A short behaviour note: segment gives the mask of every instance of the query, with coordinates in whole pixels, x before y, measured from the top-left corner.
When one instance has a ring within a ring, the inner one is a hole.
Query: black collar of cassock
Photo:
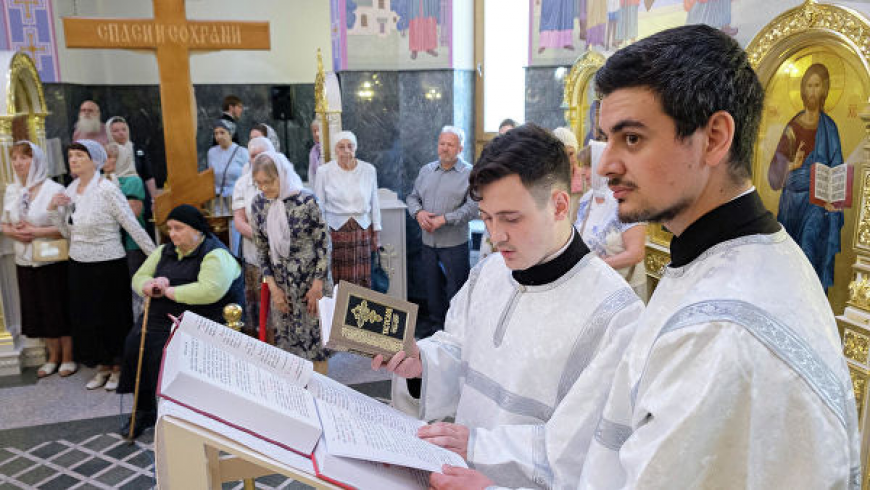
[[[670,267],[683,267],[699,257],[703,252],[720,243],[744,236],[758,234],[772,234],[782,229],[771,212],[766,209],[757,191],[753,191],[722,205],[704,215],[686,228],[680,236],[674,236],[670,243],[671,261]]]
[[[589,249],[585,244],[577,231],[572,226],[572,237],[571,242],[565,250],[558,256],[544,263],[536,265],[524,270],[518,270],[512,271],[513,278],[520,284],[526,286],[537,286],[552,283],[564,275],[574,267],[585,255],[589,253]]]

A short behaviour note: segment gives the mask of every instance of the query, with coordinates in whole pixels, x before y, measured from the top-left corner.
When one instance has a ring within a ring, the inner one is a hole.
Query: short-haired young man
[[[396,354],[385,367],[403,378],[423,378],[418,415],[426,421],[454,415],[456,424],[438,422],[419,430],[420,437],[457,452],[498,484],[559,488],[577,481],[584,456],[607,395],[612,375],[633,333],[633,324],[644,306],[621,276],[590,252],[573,227],[569,198],[570,174],[568,157],[563,145],[546,130],[528,123],[494,139],[483,151],[469,178],[469,195],[478,202],[480,214],[498,251],[477,266],[450,305],[444,331],[421,341],[413,352]],[[405,379],[394,383],[394,401],[400,404],[407,395]],[[384,365],[380,355],[371,362],[374,370]]]
[[[619,369],[585,464],[582,484],[590,488],[860,488],[859,438],[853,391],[832,312],[814,270],[803,253],[763,205],[751,182],[752,156],[763,105],[763,89],[738,43],[720,31],[701,24],[663,31],[616,52],[596,74],[596,85],[602,100],[599,125],[608,139],[599,173],[609,178],[623,221],[661,221],[675,236],[671,244],[672,260],[638,324],[638,331]]]
[[[240,144],[239,137],[238,122],[244,110],[244,106],[243,102],[238,96],[232,95],[226,95],[222,102],[222,112],[220,119],[227,121],[232,125],[232,141],[235,143]],[[213,146],[217,144],[215,139]]]
[[[814,270],[800,249],[764,207],[751,182],[752,155],[765,93],[741,48],[732,38],[709,26],[697,25],[662,31],[616,52],[596,74],[596,86],[602,99],[599,126],[608,140],[599,173],[609,178],[622,221],[660,221],[675,235],[671,245],[672,259],[637,325],[637,332],[615,374],[613,386],[586,457],[578,487],[593,489],[630,488],[861,488],[861,462],[854,396],[832,312]],[[482,488],[488,483],[475,471],[445,467],[445,475],[432,475],[435,488]]]

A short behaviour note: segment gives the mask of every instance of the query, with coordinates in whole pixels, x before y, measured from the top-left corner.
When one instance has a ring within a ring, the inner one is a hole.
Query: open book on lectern
[[[192,313],[185,312],[165,348],[158,386],[158,396],[231,427],[312,460],[317,477],[350,488],[383,488],[396,485],[427,486],[427,472],[440,471],[443,464],[466,467],[465,461],[457,454],[419,439],[415,433],[424,423],[313,371],[311,362]]]

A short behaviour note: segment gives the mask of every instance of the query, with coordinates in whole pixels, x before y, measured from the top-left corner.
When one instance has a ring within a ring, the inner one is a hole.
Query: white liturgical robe
[[[781,229],[773,234],[752,234],[718,243],[682,267],[668,267],[640,321],[635,335],[616,374],[612,390],[585,462],[580,488],[730,488],[779,489],[860,488],[859,436],[853,391],[832,312],[813,269],[793,240]]]
[[[504,486],[566,487],[576,485],[585,456],[617,366],[633,334],[635,322],[644,306],[621,276],[600,259],[588,253],[559,278],[547,284],[528,286],[517,283],[500,254],[492,255],[473,269],[469,279],[451,302],[444,330],[418,343],[424,367],[419,417],[429,421],[455,415],[455,422],[469,427],[468,464]],[[404,379],[394,384],[394,401],[407,396]],[[578,240],[571,246],[586,248]]]

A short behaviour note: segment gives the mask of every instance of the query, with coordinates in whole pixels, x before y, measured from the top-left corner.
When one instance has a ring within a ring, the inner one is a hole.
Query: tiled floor
[[[116,432],[122,421],[117,395],[85,391],[78,383],[47,379],[36,382],[33,373],[27,372],[18,381],[6,379],[6,385],[0,383],[0,441],[0,490],[25,488],[52,489],[116,489],[129,490],[154,488],[154,457],[152,449],[153,433],[149,428],[134,445],[130,445]],[[330,377],[383,401],[389,396],[389,382],[383,374],[372,372],[368,367],[369,360],[348,354],[337,354],[330,362]],[[310,488],[277,475],[257,478],[256,487],[265,490]],[[47,401],[93,411],[46,410]],[[241,481],[223,484],[223,489],[242,489]],[[126,394],[123,407],[130,409],[132,396]],[[114,415],[107,415],[109,403],[114,403]]]

